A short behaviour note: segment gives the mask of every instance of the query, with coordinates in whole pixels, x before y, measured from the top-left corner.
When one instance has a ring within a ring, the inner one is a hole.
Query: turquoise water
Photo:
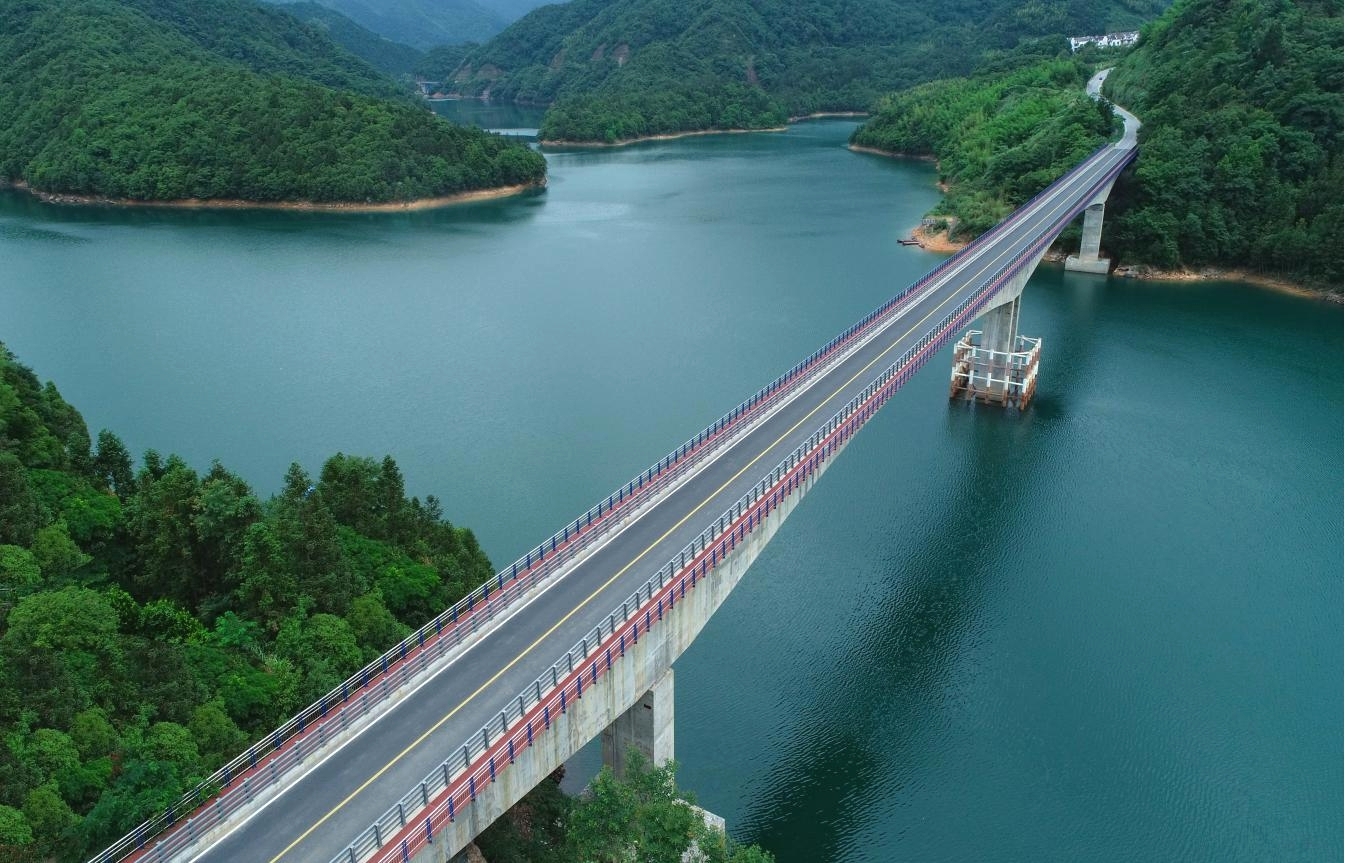
[[[682,781],[742,839],[763,843],[782,860],[1337,860],[1341,859],[1342,347],[1340,308],[1237,284],[1155,285],[1042,270],[1026,291],[1021,329],[1045,339],[1037,401],[1022,417],[946,402],[946,360],[934,362],[871,422],[808,497],[677,669],[677,744]],[[83,411],[92,428],[114,428],[133,450],[176,451],[201,468],[217,457],[264,492],[275,491],[290,460],[315,470],[331,452],[394,455],[413,494],[435,494],[501,564],[517,555],[934,264],[937,258],[895,243],[938,198],[929,167],[852,154],[842,147],[853,123],[823,120],[774,134],[695,138],[616,150],[550,154],[551,186],[538,195],[423,213],[369,216],[58,208],[0,194],[0,339]],[[477,115],[490,128],[530,128],[535,115]],[[571,773],[593,769],[588,751]]]

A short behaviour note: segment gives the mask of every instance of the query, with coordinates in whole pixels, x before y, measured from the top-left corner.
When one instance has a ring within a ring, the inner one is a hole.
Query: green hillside
[[[335,10],[310,0],[287,4],[284,8],[297,18],[323,31],[334,42],[381,71],[394,76],[410,74],[423,57],[423,53],[415,48],[391,40],[365,28]]]
[[[1168,267],[1242,267],[1339,290],[1342,282],[1342,20],[1340,3],[1276,0],[1179,0],[1165,17],[1145,30],[1140,46],[1111,73],[1106,92],[1135,111],[1144,122],[1137,165],[1109,211],[1104,242],[1125,261]]]
[[[456,44],[471,41],[481,42],[500,32],[512,18],[487,8],[476,0],[317,0],[320,4],[334,10],[365,28],[391,40],[424,50],[443,44]],[[284,3],[292,0],[278,0]]]
[[[117,436],[104,430],[94,443],[80,413],[0,345],[0,858],[10,863],[82,861],[169,804],[255,740],[332,688],[493,573],[471,532],[444,521],[435,499],[407,499],[396,463],[337,454],[314,477],[292,465],[280,494],[266,501],[218,462],[201,474],[176,457],[147,452],[137,469]]]
[[[1110,107],[1088,98],[1083,91],[1092,69],[1064,51],[1064,57],[1033,61],[1015,70],[927,83],[882,100],[874,117],[854,133],[851,140],[857,146],[893,153],[936,158],[941,178],[950,188],[935,213],[950,218],[955,238],[969,240],[988,230],[1111,137],[1115,123]]]
[[[543,180],[545,161],[527,148],[478,131],[456,128],[433,117],[396,83],[284,11],[245,0],[28,0],[0,6],[0,137],[0,178],[46,192],[148,200],[199,198],[257,201],[376,202],[406,200]]]
[[[455,78],[462,94],[555,105],[541,130],[545,139],[617,140],[670,131],[778,125],[789,116],[821,111],[866,110],[880,94],[936,78],[968,73],[987,50],[1012,48],[1022,37],[1133,27],[1164,9],[1165,0],[1077,0],[1025,6],[1000,0],[952,0],[939,4],[916,4],[895,0],[572,0],[567,4],[538,8],[470,55]]]

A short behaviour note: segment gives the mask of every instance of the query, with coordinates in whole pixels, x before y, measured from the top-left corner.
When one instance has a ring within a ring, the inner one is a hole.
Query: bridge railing
[[[610,669],[641,636],[649,630],[732,551],[841,446],[964,325],[970,322],[998,291],[1052,241],[1060,229],[1079,214],[1090,198],[1129,162],[1124,159],[1078,199],[1084,203],[1059,215],[1035,240],[982,282],[976,291],[940,320],[918,343],[903,354],[662,567],[495,716],[333,859],[332,863],[360,863],[374,854],[377,861],[407,860],[434,839],[436,827],[441,830],[543,732]]]
[[[106,863],[151,855],[157,861],[182,849],[283,779],[287,773],[324,748],[329,738],[360,721],[425,669],[577,557],[613,527],[695,470],[697,466],[815,377],[880,326],[950,268],[957,266],[973,250],[970,246],[947,259],[635,477],[379,657],[236,757],[170,806],[91,859],[91,863]],[[1008,229],[1028,208],[1087,165],[1111,145],[1105,145],[982,237],[988,239]],[[173,834],[150,845],[158,836],[171,830]]]

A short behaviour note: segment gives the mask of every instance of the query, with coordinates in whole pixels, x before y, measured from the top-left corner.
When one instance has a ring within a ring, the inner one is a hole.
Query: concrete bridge
[[[1031,397],[1039,341],[1025,351],[1016,327],[1023,286],[1050,244],[1081,212],[1085,214],[1084,246],[1074,266],[1096,270],[1102,204],[1117,176],[1133,158],[1137,122],[1127,114],[1123,140],[1103,147],[997,226],[594,506],[465,599],[221,770],[208,785],[93,859],[101,863],[119,860],[287,863],[449,860],[498,816],[590,740],[602,735],[605,761],[620,773],[629,744],[660,762],[673,756],[673,666],[785,519],[862,425],[933,356],[979,317],[982,329],[959,344],[953,374],[953,392],[1021,406]]]

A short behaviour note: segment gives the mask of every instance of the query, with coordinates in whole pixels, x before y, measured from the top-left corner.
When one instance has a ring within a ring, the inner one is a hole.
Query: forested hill
[[[0,861],[81,861],[165,807],[255,740],[321,696],[493,573],[470,531],[445,522],[435,499],[407,499],[396,462],[335,454],[315,477],[292,465],[277,497],[260,499],[242,479],[217,463],[201,474],[176,457],[147,452],[137,469],[117,435],[103,431],[93,443],[83,419],[50,382],[44,385],[0,344]]]
[[[423,57],[423,53],[414,47],[394,41],[367,29],[348,17],[324,5],[308,0],[286,4],[284,8],[297,18],[322,30],[334,42],[381,71],[396,76],[411,74]]]
[[[467,58],[456,77],[456,87],[467,95],[554,104],[541,129],[544,139],[615,140],[683,130],[770,127],[791,116],[821,111],[867,110],[879,94],[921,82],[968,72],[987,50],[1011,48],[1023,37],[1134,27],[1165,9],[1166,0],[1078,0],[1026,5],[1005,0],[946,0],[940,3],[911,3],[904,0],[575,0],[531,12]]]
[[[354,21],[363,27],[390,39],[423,50],[442,44],[453,44],[471,41],[484,41],[502,30],[513,16],[505,17],[476,0],[317,0],[323,5]],[[295,0],[275,0],[282,4]]]
[[[1125,260],[1167,267],[1233,266],[1284,276],[1339,291],[1342,279],[1342,21],[1340,4],[1331,0],[1181,0],[1160,20],[1144,30],[1141,43],[1109,76],[1106,93],[1134,110],[1144,120],[1137,163],[1109,211],[1104,241]]]
[[[543,181],[546,163],[528,148],[482,132],[457,128],[436,119],[393,81],[284,11],[248,0],[28,0],[0,5],[0,177],[46,192],[148,200],[193,198],[367,203],[406,200]]]
[[[1093,68],[1079,57],[1070,56],[1064,40],[1045,40],[975,76],[930,82],[881,100],[875,115],[852,135],[852,145],[884,152],[935,158],[949,191],[934,213],[944,217],[953,237],[968,241],[988,230],[1113,136],[1115,122],[1110,105],[1090,100],[1084,90]],[[1064,56],[1034,57],[1044,49]],[[1018,68],[1003,70],[1005,62]]]

